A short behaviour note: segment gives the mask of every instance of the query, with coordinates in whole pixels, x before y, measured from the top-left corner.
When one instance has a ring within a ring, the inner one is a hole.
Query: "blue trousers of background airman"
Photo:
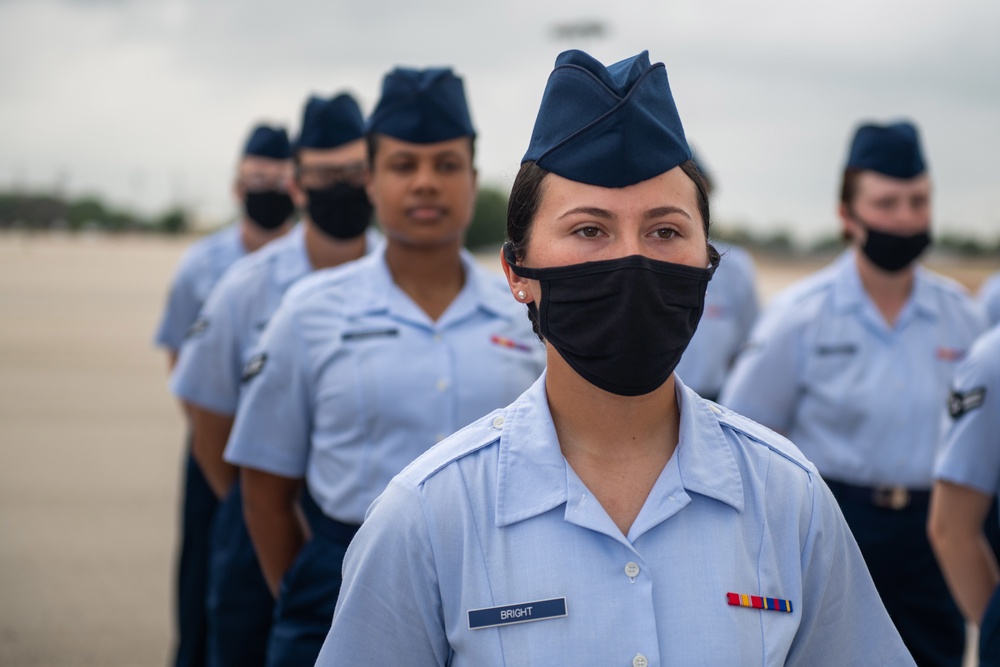
[[[838,501],[863,555],[877,589],[890,616],[919,667],[961,667],[965,644],[965,623],[948,589],[926,535],[928,510],[927,493],[922,493],[920,499],[900,509],[876,506],[858,488],[829,482],[830,487]]]
[[[191,455],[189,436],[185,466],[182,505],[181,543],[177,582],[177,595],[176,604],[178,639],[174,663],[176,667],[204,667],[206,663],[207,630],[206,602],[208,571],[209,542],[212,523],[218,502],[201,471]]]
[[[302,506],[313,534],[283,578],[275,608],[273,622],[267,652],[267,667],[298,667],[315,663],[330,628],[342,582],[342,565],[347,549],[358,527],[338,522],[325,516],[306,491],[302,493]]]
[[[261,570],[244,521],[241,488],[238,480],[228,495],[218,508],[212,528],[209,558],[207,604],[208,626],[208,667],[263,667],[272,620],[274,601]]]

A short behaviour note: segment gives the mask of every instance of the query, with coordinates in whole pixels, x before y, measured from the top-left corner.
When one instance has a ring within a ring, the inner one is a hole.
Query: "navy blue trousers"
[[[978,651],[979,667],[1000,667],[1000,586],[994,591],[981,622]]]
[[[208,667],[264,667],[272,619],[274,602],[261,570],[244,521],[241,490],[238,480],[230,493],[217,510],[212,530],[210,547],[207,603],[208,625]]]
[[[927,506],[911,506],[899,511],[877,507],[866,501],[845,497],[835,490],[834,494],[857,541],[884,605],[916,662],[920,667],[961,667],[965,641],[965,626],[964,621],[948,589],[926,536]]]
[[[283,579],[267,648],[267,667],[300,667],[314,665],[330,628],[341,585],[341,569],[347,546],[314,537],[303,549]]]
[[[189,434],[185,467],[182,506],[181,542],[177,576],[176,606],[178,638],[174,661],[175,667],[204,667],[206,663],[207,631],[206,599],[207,591],[209,542],[212,523],[218,502],[191,453]]]
[[[283,578],[275,610],[267,652],[267,667],[301,667],[314,665],[330,628],[342,582],[342,568],[344,556],[357,527],[339,523],[326,517],[305,490],[302,495],[302,506],[312,528],[313,538],[305,545],[293,564]]]

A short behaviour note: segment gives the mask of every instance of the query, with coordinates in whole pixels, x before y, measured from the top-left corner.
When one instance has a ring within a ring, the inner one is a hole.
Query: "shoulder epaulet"
[[[744,416],[719,405],[712,403],[712,407],[721,425],[746,437],[751,441],[767,448],[810,474],[818,474],[814,466],[791,441],[780,434]]]
[[[407,477],[413,484],[420,485],[451,464],[470,454],[496,443],[500,438],[505,413],[504,409],[498,409],[468,425],[436,444],[407,466],[399,475]]]

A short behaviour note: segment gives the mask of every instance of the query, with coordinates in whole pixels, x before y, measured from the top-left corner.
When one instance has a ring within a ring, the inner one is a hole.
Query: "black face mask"
[[[370,223],[373,207],[369,201],[364,188],[341,182],[329,188],[307,190],[309,215],[314,224],[326,234],[336,239],[345,240],[354,238],[364,233]]]
[[[931,243],[931,238],[928,231],[906,236],[883,232],[874,229],[866,222],[852,214],[853,219],[867,231],[867,238],[861,248],[866,257],[874,264],[884,271],[892,273],[904,269],[917,259]]]
[[[540,333],[573,369],[591,384],[617,395],[636,396],[650,393],[664,384],[674,370],[695,332],[702,314],[707,286],[718,264],[718,253],[711,247],[712,267],[705,269],[660,261],[638,256],[541,269],[517,266],[512,246],[508,242],[504,247],[505,256],[514,275],[539,281],[542,291],[541,306],[527,305],[537,316]]]
[[[275,230],[288,220],[294,211],[294,205],[291,198],[286,192],[272,191],[264,191],[262,192],[250,192],[245,195],[244,204],[245,215],[261,228],[268,230]]]

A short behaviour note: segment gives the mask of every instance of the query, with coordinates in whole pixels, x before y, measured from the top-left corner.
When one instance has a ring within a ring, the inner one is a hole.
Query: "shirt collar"
[[[854,252],[847,250],[836,261],[834,269],[835,273],[833,299],[833,305],[837,312],[843,313],[860,308],[871,299],[864,290],[857,267],[857,262]],[[926,269],[919,265],[915,268],[913,290],[897,321],[902,322],[908,318],[907,312],[933,319],[939,315],[929,282]]]
[[[345,312],[349,317],[385,312],[426,325],[430,320],[394,282],[385,259],[386,247],[384,243],[355,263],[365,266],[366,280],[358,282],[357,289],[347,296]],[[440,328],[467,317],[479,309],[496,316],[510,317],[512,310],[499,308],[497,302],[498,294],[487,278],[484,270],[479,268],[474,257],[464,249],[459,253],[465,274],[465,284],[457,297],[434,326]]]
[[[569,498],[568,465],[561,452],[548,406],[545,387],[546,373],[542,373],[533,386],[508,408],[500,438],[497,487],[496,524],[501,527],[539,515],[568,502]],[[680,382],[675,376],[680,416],[678,445],[637,520],[654,525],[668,518],[687,502],[668,505],[668,493],[659,493],[657,487],[671,484],[671,476],[684,491],[713,498],[741,512],[744,507],[743,482],[735,457],[710,404]]]
[[[275,262],[274,276],[279,288],[285,288],[306,274],[314,270],[307,253],[305,238],[304,224],[300,222],[288,232],[288,236],[281,240],[284,246],[283,250],[276,255]]]

